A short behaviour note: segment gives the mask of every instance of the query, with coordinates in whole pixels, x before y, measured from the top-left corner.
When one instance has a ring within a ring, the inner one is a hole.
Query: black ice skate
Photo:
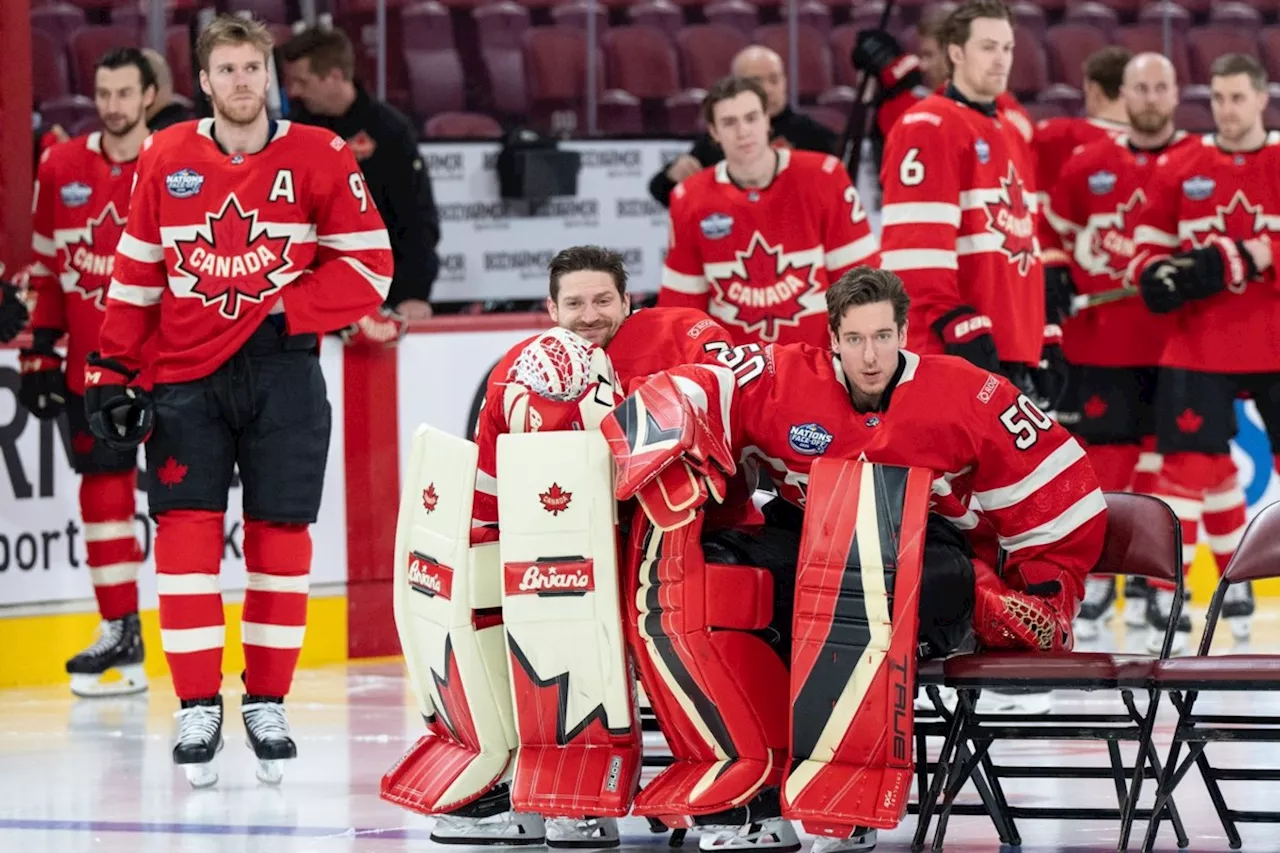
[[[242,712],[249,746],[253,749],[259,763],[256,775],[259,780],[267,784],[279,784],[283,775],[283,762],[296,757],[296,744],[291,740],[282,697],[269,697],[246,694],[242,701]]]
[[[1147,603],[1147,621],[1149,626],[1147,649],[1151,654],[1158,654],[1161,650],[1166,630],[1170,620],[1175,591],[1153,588]],[[1189,639],[1192,626],[1190,615],[1183,610],[1178,620],[1170,653],[1179,655],[1186,649]]]
[[[1126,577],[1124,587],[1126,601],[1124,611],[1123,620],[1125,625],[1130,628],[1140,628],[1146,625],[1147,602],[1150,596],[1150,589],[1145,578],[1141,577]]]
[[[1073,624],[1077,640],[1092,640],[1098,637],[1101,626],[1110,619],[1112,607],[1116,599],[1116,582],[1114,577],[1089,577],[1085,583],[1085,595]]]
[[[143,669],[144,651],[138,614],[133,613],[116,620],[102,620],[97,640],[88,648],[66,662],[66,671],[71,677],[71,691],[77,696],[85,698],[136,694],[147,690],[147,680]],[[120,675],[118,680],[103,681],[102,677],[113,670]]]
[[[182,767],[190,784],[196,788],[210,787],[218,781],[218,774],[213,760],[223,746],[222,729],[223,709],[221,695],[210,698],[182,701],[182,708],[175,714],[179,727],[178,736],[173,751],[174,763]]]
[[[1227,621],[1233,636],[1237,642],[1247,642],[1251,636],[1251,623],[1255,608],[1255,602],[1251,582],[1242,582],[1229,585],[1224,596],[1221,614]]]

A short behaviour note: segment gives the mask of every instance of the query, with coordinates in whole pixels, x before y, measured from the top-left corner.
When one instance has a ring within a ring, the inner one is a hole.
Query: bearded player
[[[919,592],[919,644],[927,657],[949,653],[972,631],[982,647],[997,649],[1069,649],[1084,578],[1100,556],[1107,514],[1103,496],[1084,451],[1074,439],[1007,380],[957,358],[904,351],[909,301],[900,280],[891,272],[860,267],[844,275],[828,292],[828,346],[741,347],[718,366],[685,366],[649,378],[601,424],[618,463],[618,498],[638,497],[653,525],[637,515],[641,591],[659,583],[661,595],[638,595],[636,618],[648,640],[632,651],[669,741],[699,741],[712,732],[722,754],[766,760],[746,753],[749,743],[777,744],[787,714],[770,714],[786,684],[764,687],[778,670],[761,657],[766,649],[722,651],[712,660],[679,620],[666,617],[717,593],[690,589],[702,558],[684,506],[723,492],[723,477],[737,465],[754,463],[775,482],[781,499],[766,506],[767,527],[757,532],[734,531],[710,539],[721,562],[726,551],[747,565],[770,567],[775,579],[775,655],[790,660],[791,588],[814,460],[856,460],[931,470],[933,494]],[[735,665],[754,672],[745,708],[727,707],[715,690],[741,674],[718,672]],[[765,774],[755,787],[734,788],[738,796],[760,803],[777,777]],[[838,844],[868,844],[870,833],[858,831]],[[688,814],[694,795],[665,804]],[[774,755],[778,767],[794,766],[801,756]],[[842,499],[837,494],[822,512],[835,512]],[[670,497],[685,498],[697,495],[674,509]],[[883,738],[884,732],[866,730],[868,739]]]
[[[38,169],[33,220],[33,250],[36,260],[31,270],[30,291],[34,297],[31,348],[20,351],[20,401],[39,420],[54,420],[66,410],[71,431],[72,467],[82,476],[79,497],[90,577],[102,621],[97,642],[67,662],[72,692],[79,696],[114,695],[145,691],[144,651],[138,614],[137,572],[144,556],[134,530],[137,451],[112,448],[91,433],[85,411],[83,365],[86,354],[98,346],[116,247],[125,226],[138,154],[149,133],[144,117],[157,92],[155,72],[138,49],[124,47],[105,54],[95,66],[94,100],[103,129],[45,150]],[[122,678],[103,682],[100,676],[115,669]],[[67,371],[57,345],[65,335]]]
[[[821,342],[823,334],[823,293],[830,282],[856,264],[878,264],[877,243],[858,195],[841,161],[833,156],[771,146],[767,96],[759,84],[749,78],[728,77],[714,84],[703,100],[703,112],[710,134],[725,151],[725,160],[684,180],[671,194],[671,239],[663,269],[658,306],[704,309],[731,333],[737,343]]]
[[[265,107],[272,36],[265,26],[251,19],[222,15],[201,33],[197,46],[201,87],[212,101],[215,117],[173,126],[150,137],[139,157],[128,225],[118,244],[99,349],[87,357],[85,406],[96,438],[127,452],[146,440],[148,468],[154,475],[147,499],[157,525],[155,548],[161,639],[181,707],[173,756],[195,786],[212,785],[218,777],[211,763],[222,744],[222,665],[225,625],[219,577],[228,489],[237,467],[243,488],[244,556],[248,578],[241,625],[245,662],[242,715],[261,781],[279,783],[283,761],[297,756],[284,709],[305,630],[312,545],[308,528],[318,514],[332,418],[318,356],[319,337],[379,313],[391,279],[389,239],[353,156],[342,140],[326,130],[270,120]],[[151,393],[137,385],[144,368],[156,385]]]

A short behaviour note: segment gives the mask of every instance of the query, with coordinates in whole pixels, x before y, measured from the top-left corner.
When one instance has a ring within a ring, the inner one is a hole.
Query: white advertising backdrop
[[[82,601],[87,609],[93,608],[78,501],[79,479],[68,463],[66,422],[39,422],[17,404],[18,350],[0,348],[0,467],[5,472],[0,487],[0,606]],[[343,426],[343,363],[341,347],[328,340],[322,350],[321,360],[333,413],[333,428],[325,478],[325,487],[318,523],[312,527],[314,550],[312,584],[346,583],[346,531]],[[226,518],[222,578],[224,590],[244,590],[246,583],[239,481],[230,493]],[[155,524],[146,514],[146,494],[136,492],[139,519],[135,523],[148,557],[139,575],[142,608],[156,606],[154,566],[150,556]]]

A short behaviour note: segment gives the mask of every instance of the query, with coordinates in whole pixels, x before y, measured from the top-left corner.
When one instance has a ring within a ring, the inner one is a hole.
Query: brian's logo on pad
[[[580,595],[594,590],[594,578],[593,561],[589,559],[572,558],[564,561],[518,562],[506,563],[504,567],[504,584],[506,595]]]
[[[412,589],[429,597],[440,597],[446,600],[451,600],[453,571],[430,558],[414,551],[409,557],[408,572],[408,582]]]

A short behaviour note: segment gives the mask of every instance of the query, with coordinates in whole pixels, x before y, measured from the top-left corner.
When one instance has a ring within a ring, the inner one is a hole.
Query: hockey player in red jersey
[[[702,103],[709,131],[725,151],[725,160],[683,181],[672,194],[670,244],[663,269],[658,304],[662,307],[689,307],[707,311],[741,342],[820,342],[823,334],[823,294],[829,282],[856,264],[878,264],[877,242],[857,193],[838,157],[770,147],[766,97],[759,85],[750,79],[729,77],[714,84]]]
[[[1044,396],[1054,399],[1066,375],[1058,327],[1045,325],[1043,277],[1035,231],[1037,206],[1031,151],[1018,131],[997,116],[994,100],[1006,87],[1014,47],[1010,11],[997,0],[970,0],[949,16],[941,33],[953,75],[944,93],[931,95],[909,110],[888,135],[883,161],[882,264],[900,275],[912,297],[911,347],[918,352],[957,354],[984,368],[1008,375],[1023,388],[1039,378]],[[1043,360],[1047,369],[1036,373]]]
[[[248,577],[242,620],[246,690],[241,709],[261,781],[280,782],[282,761],[297,755],[283,710],[305,631],[311,551],[309,531],[319,507],[332,418],[318,358],[319,337],[378,313],[390,283],[391,257],[386,229],[369,197],[356,161],[342,139],[321,129],[270,120],[265,107],[272,36],[261,22],[230,15],[217,18],[201,33],[197,47],[201,86],[213,103],[214,118],[175,125],[148,138],[139,157],[128,223],[117,247],[100,344],[85,368],[86,408],[95,437],[125,451],[146,440],[150,511],[157,521],[155,548],[161,639],[181,707],[173,756],[196,787],[216,782],[211,762],[222,743],[222,669],[224,622],[219,576],[229,484],[237,467],[243,488],[243,548]],[[137,376],[145,369],[155,384],[153,393],[138,387]]]
[[[90,577],[102,621],[97,642],[66,663],[73,693],[83,696],[123,694],[145,690],[144,651],[138,615],[137,572],[144,556],[134,529],[137,450],[117,450],[91,435],[85,411],[83,365],[86,354],[97,347],[115,251],[127,217],[137,156],[149,132],[144,118],[157,90],[155,72],[137,48],[122,48],[106,53],[95,66],[94,99],[104,129],[50,148],[42,155],[37,176],[33,221],[33,264],[29,287],[34,299],[31,348],[20,351],[20,401],[37,419],[52,420],[67,412],[71,434],[72,466],[81,477],[79,500]],[[56,345],[65,336],[67,371]],[[103,681],[102,674],[115,669],[122,678]]]
[[[680,531],[701,522],[691,508],[723,493],[723,478],[739,464],[754,464],[776,484],[781,499],[767,506],[765,529],[704,539],[717,553],[736,552],[738,560],[707,556],[705,560],[769,566],[775,580],[773,629],[786,636],[774,644],[784,661],[789,659],[792,593],[785,580],[794,574],[797,542],[815,460],[856,460],[931,470],[933,497],[919,593],[920,641],[928,656],[946,654],[971,630],[987,649],[1062,649],[1072,647],[1071,626],[1087,574],[1101,553],[1106,524],[1105,501],[1084,451],[1073,438],[1007,380],[956,358],[905,351],[909,299],[895,273],[863,267],[850,271],[827,292],[830,328],[827,346],[743,346],[717,366],[686,366],[651,377],[601,424],[618,466],[617,497],[638,497],[653,528],[638,514],[632,543],[640,549],[641,593],[633,599],[646,641],[632,650],[669,743],[702,742],[711,732],[721,754],[780,768],[733,789],[739,798],[758,794],[796,763],[796,756],[746,753],[751,744],[777,745],[773,698],[765,683],[773,671],[745,644],[704,649],[707,640],[683,630],[685,607],[697,608],[719,591],[689,589],[701,561],[696,540]],[[743,708],[724,702],[722,669],[740,666],[754,676],[742,689]],[[697,786],[666,803],[678,814],[701,796]],[[807,589],[796,597],[796,625],[817,592]],[[870,727],[849,736],[883,741],[886,732]],[[849,546],[839,552],[840,564],[867,552]],[[856,832],[845,844],[867,844],[869,833]],[[860,595],[854,580],[839,595]],[[841,742],[838,730],[824,742]]]
[[[1211,66],[1212,106],[1217,132],[1159,158],[1149,192],[1150,200],[1138,221],[1135,258],[1129,271],[1150,311],[1171,316],[1172,324],[1161,358],[1155,405],[1157,449],[1164,457],[1155,492],[1175,507],[1185,528],[1197,529],[1210,494],[1236,481],[1229,442],[1236,432],[1234,399],[1243,392],[1252,396],[1274,447],[1280,447],[1280,356],[1274,342],[1280,334],[1280,302],[1272,256],[1272,237],[1279,230],[1280,192],[1272,177],[1280,166],[1280,133],[1266,130],[1262,118],[1268,100],[1266,72],[1255,58],[1240,54],[1225,54]],[[1241,584],[1240,600],[1232,600],[1230,614],[1243,629],[1252,610],[1251,592]],[[1153,597],[1152,626],[1167,624],[1171,593],[1159,590]],[[1190,630],[1189,616],[1178,626],[1179,646],[1184,645]]]

